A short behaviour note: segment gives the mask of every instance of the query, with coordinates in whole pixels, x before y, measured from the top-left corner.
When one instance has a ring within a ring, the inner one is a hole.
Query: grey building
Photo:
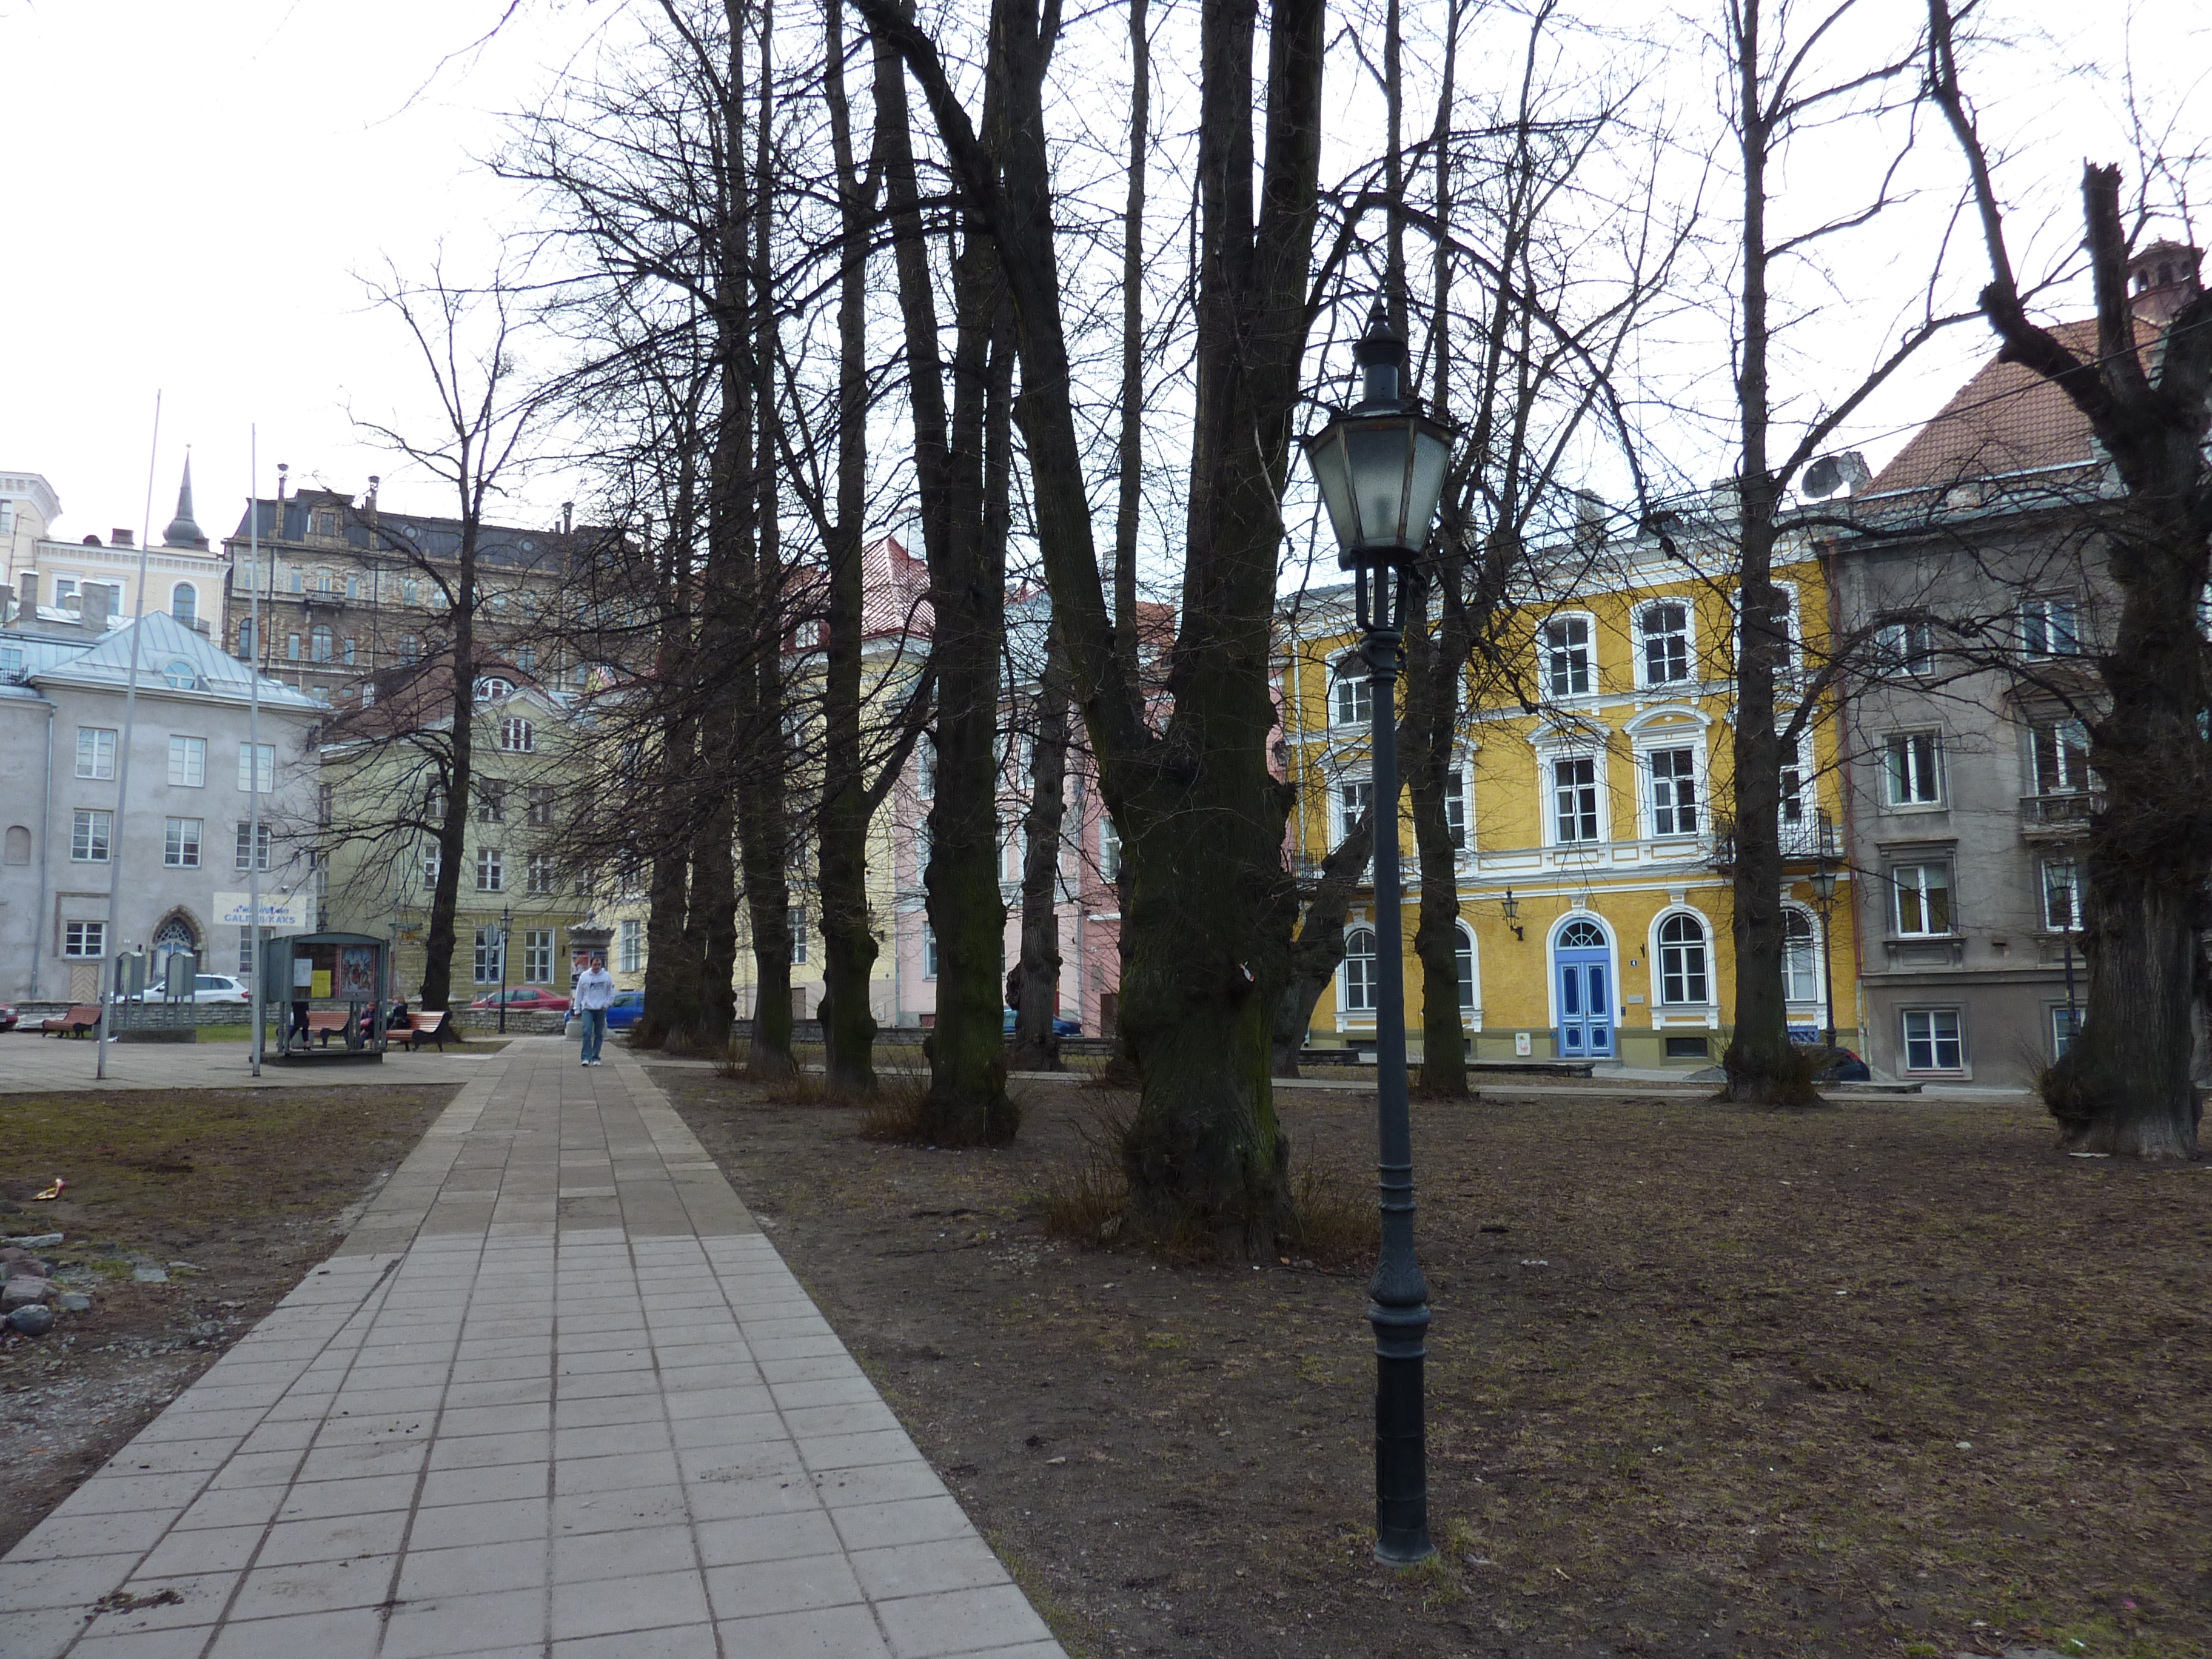
[[[2086,973],[2075,950],[2081,890],[2076,854],[2099,799],[2082,720],[2099,708],[2098,653],[2114,609],[2100,526],[2119,489],[2086,421],[2059,391],[2024,368],[1991,358],[1848,507],[1857,531],[1838,537],[1830,551],[1841,641],[1856,641],[1863,668],[1847,702],[1847,820],[1862,949],[1860,976],[1869,1063],[1893,1077],[2022,1085],[2063,1053],[2086,996]],[[2163,242],[2142,251],[2130,268],[2141,349],[2154,354],[2166,321],[2199,289],[2197,251]],[[2084,320],[2057,331],[2078,356],[2094,356],[2095,324]]]
[[[206,971],[240,971],[251,864],[259,864],[264,897],[292,896],[301,926],[312,926],[316,874],[310,843],[318,797],[315,733],[329,710],[315,700],[267,678],[261,681],[258,745],[249,738],[252,671],[201,632],[161,611],[111,629],[99,618],[72,623],[23,616],[3,588],[9,620],[0,629],[0,1000],[88,1000],[95,994],[103,956],[143,948],[152,959],[181,949],[199,952]],[[136,634],[138,656],[125,781],[125,708]],[[250,831],[252,786],[258,782],[263,831],[257,843]],[[111,886],[120,873],[116,913],[110,930]]]

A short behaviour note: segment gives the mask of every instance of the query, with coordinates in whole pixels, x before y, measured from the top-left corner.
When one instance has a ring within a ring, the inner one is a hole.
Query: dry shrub
[[[925,1140],[923,1108],[928,1085],[927,1073],[910,1071],[878,1072],[878,1089],[874,1097],[862,1103],[868,1108],[858,1131],[860,1138],[874,1141],[914,1144]]]
[[[1348,1170],[1329,1166],[1308,1166],[1295,1172],[1291,1183],[1291,1231],[1282,1242],[1286,1250],[1325,1266],[1358,1266],[1373,1260],[1380,1243],[1379,1215],[1375,1192]]]
[[[1111,1243],[1121,1237],[1127,1221],[1128,1187],[1122,1164],[1122,1149],[1133,1117],[1128,1109],[1101,1105],[1077,1129],[1083,1146],[1073,1160],[1050,1170],[1040,1192],[1044,1230],[1048,1235],[1095,1247]]]

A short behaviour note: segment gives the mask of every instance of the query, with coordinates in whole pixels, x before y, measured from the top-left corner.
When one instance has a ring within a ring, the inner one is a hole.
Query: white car
[[[241,979],[228,975],[201,974],[195,975],[194,989],[189,1000],[195,1004],[205,1004],[247,1006],[252,1001],[250,989]],[[159,988],[150,988],[145,993],[134,994],[131,1000],[160,1002],[167,1000]]]

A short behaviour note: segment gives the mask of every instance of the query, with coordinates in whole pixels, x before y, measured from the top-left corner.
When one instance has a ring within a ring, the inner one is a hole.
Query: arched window
[[[1455,961],[1459,994],[1459,1007],[1463,1016],[1471,1015],[1475,1006],[1474,947],[1472,933],[1462,923],[1456,929]]]
[[[149,973],[154,981],[159,981],[163,964],[171,955],[194,952],[197,949],[197,934],[190,921],[182,915],[173,913],[155,928],[151,942]]]
[[[173,586],[171,599],[170,613],[177,622],[190,626],[197,620],[197,595],[195,587],[190,583],[179,582]]]
[[[192,690],[198,686],[198,677],[196,670],[190,662],[178,658],[167,663],[163,671],[165,684],[172,690]]]
[[[1784,969],[1786,1000],[1801,1003],[1817,1002],[1820,997],[1815,933],[1812,920],[1805,911],[1794,908],[1784,908]]]
[[[1667,918],[1659,927],[1660,988],[1662,1005],[1703,1005],[1710,1001],[1706,939],[1703,925],[1692,915],[1679,913]]]
[[[1561,931],[1557,942],[1558,947],[1566,949],[1583,949],[1604,948],[1607,942],[1604,931],[1595,923],[1583,919],[1571,922]]]
[[[334,636],[331,629],[326,625],[318,624],[313,627],[311,635],[311,649],[312,659],[317,662],[327,662],[332,659],[334,644]]]
[[[1376,983],[1376,936],[1371,929],[1359,927],[1347,935],[1342,969],[1342,1011],[1347,1013],[1372,1013],[1375,1009]]]

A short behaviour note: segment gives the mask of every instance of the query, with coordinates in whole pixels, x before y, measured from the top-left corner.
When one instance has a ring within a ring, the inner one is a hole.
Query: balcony
[[[2026,796],[2020,798],[2021,828],[2023,836],[2032,841],[2068,840],[2086,835],[2091,815],[2105,805],[2101,796],[2082,789]]]

